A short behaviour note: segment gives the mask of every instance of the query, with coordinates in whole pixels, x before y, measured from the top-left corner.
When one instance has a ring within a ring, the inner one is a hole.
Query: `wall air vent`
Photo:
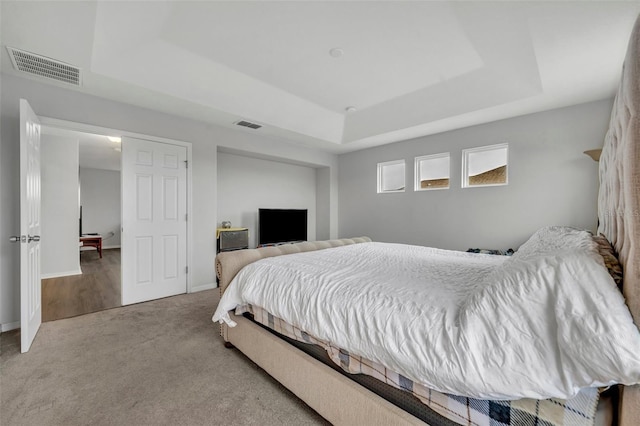
[[[253,129],[258,129],[262,127],[262,125],[246,121],[242,120],[233,123],[239,126],[247,127]]]
[[[81,86],[81,70],[77,67],[39,55],[25,51],[7,47],[10,56],[15,69],[20,71],[47,78],[78,86]]]

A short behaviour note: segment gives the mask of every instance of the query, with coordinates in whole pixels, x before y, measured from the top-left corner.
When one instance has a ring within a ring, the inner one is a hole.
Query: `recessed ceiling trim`
[[[74,66],[63,62],[22,50],[13,48],[6,46],[13,65],[16,70],[27,73],[77,86],[81,86],[81,72],[80,68]]]

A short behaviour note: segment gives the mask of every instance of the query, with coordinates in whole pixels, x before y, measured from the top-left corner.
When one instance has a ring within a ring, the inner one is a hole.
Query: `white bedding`
[[[318,338],[379,363],[437,391],[482,399],[556,398],[569,399],[582,388],[620,383],[628,385],[640,383],[640,335],[619,292],[605,267],[588,233],[568,228],[552,227],[539,230],[512,258],[475,254],[396,244],[368,243],[262,259],[243,268],[234,279],[223,296],[212,320],[233,325],[227,311],[243,312],[247,305],[258,306]]]

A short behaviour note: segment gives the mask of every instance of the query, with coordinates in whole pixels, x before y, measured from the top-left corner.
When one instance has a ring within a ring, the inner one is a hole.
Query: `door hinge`
[[[188,275],[189,270],[188,266],[185,267],[185,271]]]
[[[185,167],[188,168],[188,160],[185,160],[184,163],[185,163]]]
[[[185,214],[185,221],[188,221],[188,214]]]

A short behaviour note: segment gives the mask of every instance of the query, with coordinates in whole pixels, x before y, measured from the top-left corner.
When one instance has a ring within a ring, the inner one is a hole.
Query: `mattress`
[[[596,388],[584,389],[576,396],[568,400],[556,399],[537,400],[527,399],[504,401],[480,400],[441,393],[428,388],[365,358],[351,355],[346,351],[314,337],[296,327],[258,307],[250,306],[246,315],[255,322],[261,325],[300,349],[371,390],[399,407],[433,426],[472,425],[517,425],[536,424],[550,426],[591,426],[610,425],[613,409],[608,398],[603,399],[604,403],[599,405],[600,397],[600,390]]]

